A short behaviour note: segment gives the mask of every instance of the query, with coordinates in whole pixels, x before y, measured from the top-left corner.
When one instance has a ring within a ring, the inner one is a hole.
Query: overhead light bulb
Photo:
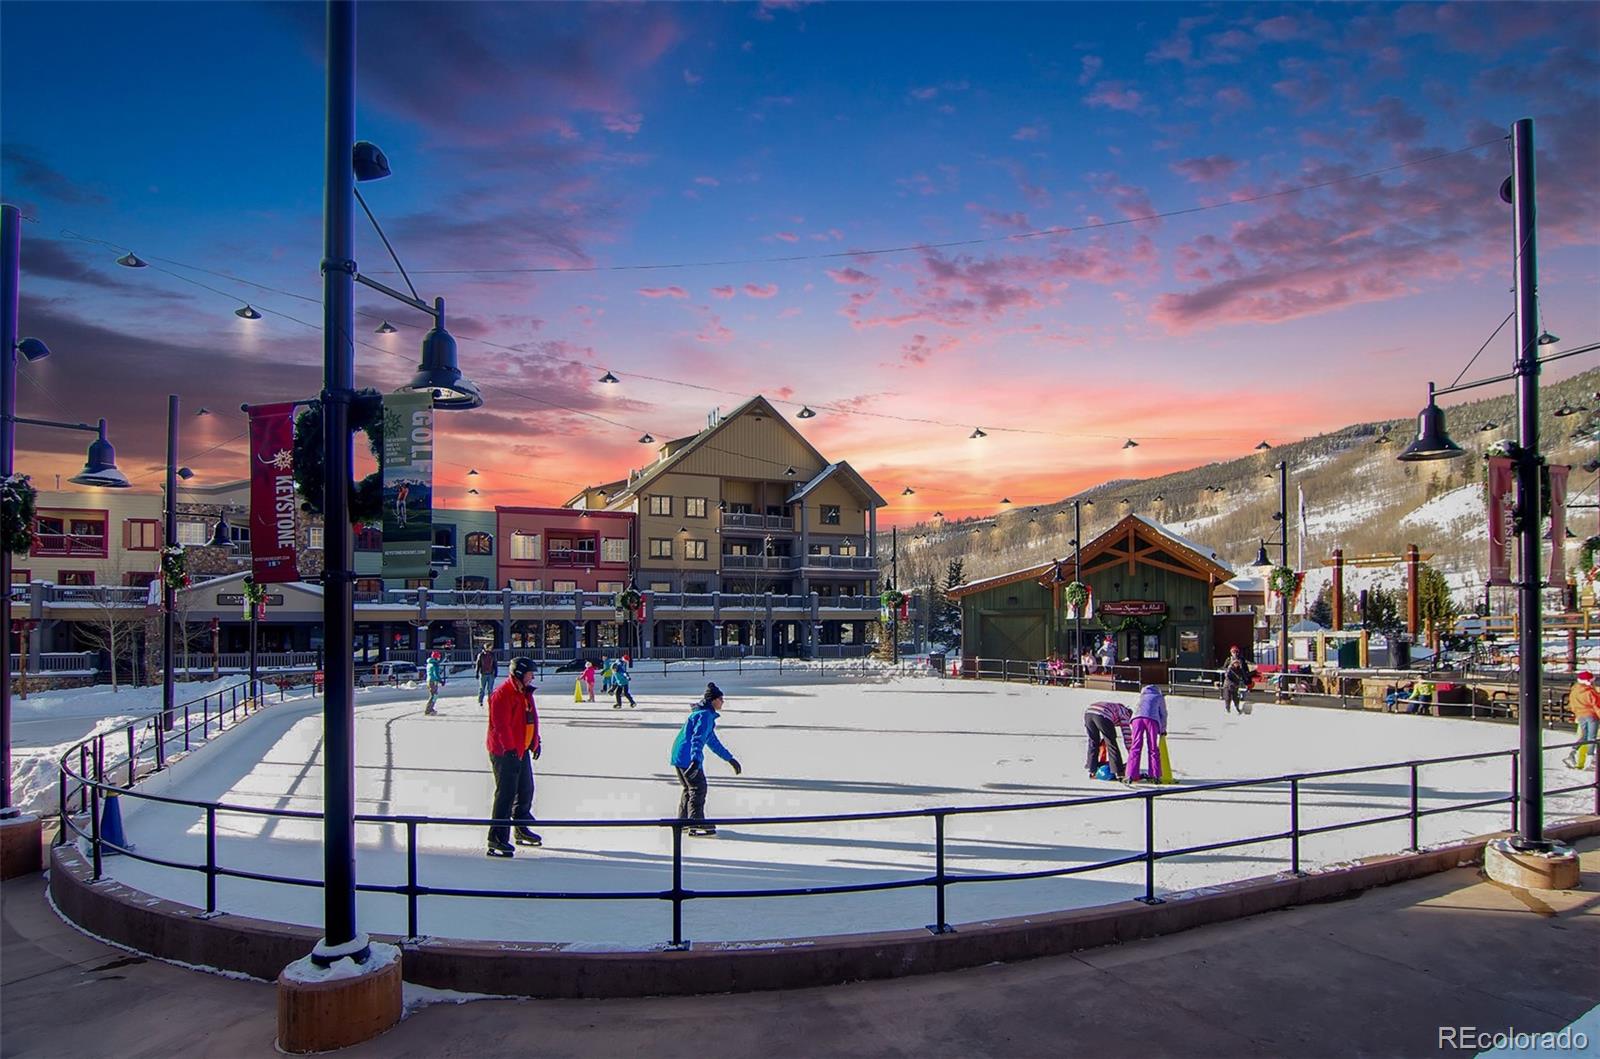
[[[803,406],[801,410],[797,414],[797,418],[804,419],[815,417],[817,413],[807,406]]]
[[[235,310],[235,315],[243,319],[252,320],[256,320],[261,318],[262,314],[253,308],[253,306],[247,304]]]
[[[381,324],[376,328],[374,333],[381,334],[391,334],[396,333],[398,329],[393,326],[389,321],[383,320]]]
[[[141,259],[131,251],[117,259],[116,263],[124,267],[135,268],[142,268],[147,267],[147,263]]]
[[[616,384],[620,381],[614,374],[607,370],[597,381],[602,384]]]

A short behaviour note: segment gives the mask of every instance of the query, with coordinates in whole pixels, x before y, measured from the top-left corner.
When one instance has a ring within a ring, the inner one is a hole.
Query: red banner
[[[1564,550],[1566,542],[1566,497],[1568,477],[1572,467],[1565,465],[1549,465],[1547,469],[1550,487],[1551,556],[1546,584],[1553,586],[1564,586],[1566,578],[1564,563]]]
[[[1515,473],[1513,459],[1498,456],[1487,459],[1489,564],[1487,584],[1506,587],[1513,583],[1510,575],[1512,547],[1514,535],[1512,522],[1515,505]]]
[[[297,506],[293,475],[293,404],[284,403],[251,407],[250,413],[251,461],[251,550],[253,579],[259,584],[298,581],[296,510]]]
[[[1167,603],[1163,601],[1109,601],[1101,604],[1100,609],[1106,616],[1129,617],[1149,617],[1164,614],[1167,610]]]

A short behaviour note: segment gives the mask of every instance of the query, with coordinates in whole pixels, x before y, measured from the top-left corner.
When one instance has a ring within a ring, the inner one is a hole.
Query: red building
[[[593,511],[543,507],[496,507],[497,537],[500,542],[498,576],[500,586],[519,591],[567,592],[572,591],[617,592],[626,586],[637,561],[635,514],[627,511]]]

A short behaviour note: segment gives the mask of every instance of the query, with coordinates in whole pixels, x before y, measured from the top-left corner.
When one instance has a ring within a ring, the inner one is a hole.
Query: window
[[[357,598],[376,598],[380,596],[383,590],[382,578],[364,577],[355,579],[354,586],[354,592]]]
[[[576,586],[575,581],[569,580],[557,580],[553,582],[553,591],[560,593],[571,593],[576,591]]]
[[[650,582],[650,591],[660,593],[670,593],[672,589],[671,583],[666,581]]]
[[[516,579],[514,578],[509,580],[509,587],[516,592],[537,592],[541,591],[541,579]]]
[[[821,506],[821,523],[825,525],[840,525],[840,506],[825,504]]]
[[[832,554],[832,546],[824,544],[812,544],[809,548],[809,555],[827,556]]]
[[[748,503],[733,503],[727,505],[726,509],[728,513],[739,514],[753,514],[752,505]]]
[[[456,581],[456,590],[471,591],[487,591],[489,587],[487,576],[457,576]]]
[[[707,499],[702,497],[691,497],[685,499],[685,516],[692,518],[707,518]]]
[[[837,554],[843,556],[848,556],[853,557],[858,555],[858,547],[853,540],[846,540],[839,543],[837,547]]]
[[[729,541],[725,540],[725,554],[739,556],[746,556],[754,554],[753,547],[751,543],[744,541]]]
[[[651,559],[672,559],[672,539],[652,538],[649,543],[649,554]]]
[[[707,542],[703,540],[687,540],[685,544],[685,560],[705,560],[707,556]]]
[[[608,563],[625,563],[629,561],[629,542],[627,538],[604,538],[601,543],[601,561]]]
[[[663,496],[651,495],[649,499],[649,511],[650,515],[670,516],[672,512],[672,496]]]
[[[204,546],[209,542],[211,534],[211,527],[202,522],[192,521],[178,521],[177,526],[177,543],[184,547],[193,547]]]
[[[358,552],[376,552],[382,550],[382,533],[380,527],[372,526],[365,526],[356,531],[354,539],[354,549]]]
[[[307,528],[307,542],[306,546],[308,550],[323,550],[325,541],[325,531],[323,526],[311,526]]]
[[[35,521],[36,538],[31,555],[47,555],[95,557],[107,558],[107,522],[104,513],[63,512],[55,514],[39,514]]]
[[[138,551],[151,551],[158,550],[160,546],[160,521],[151,519],[126,519],[124,523],[124,547],[129,550]]]
[[[834,586],[826,583],[818,583],[815,589],[819,598],[832,598],[834,594]]]
[[[11,584],[28,584],[31,580],[31,570],[13,568],[11,575]]]
[[[596,591],[613,595],[613,596],[621,592],[623,588],[623,582],[617,581],[598,581]]]
[[[433,579],[429,578],[409,578],[405,580],[405,588],[413,590],[423,588],[433,588]]]
[[[685,592],[695,594],[707,594],[709,590],[707,582],[701,581],[697,582],[685,582]]]
[[[95,573],[91,570],[61,570],[58,574],[57,583],[64,586],[91,586],[95,584]]]
[[[237,545],[248,545],[251,538],[251,531],[248,525],[228,523],[230,541]]]
[[[158,575],[153,571],[147,572],[129,572],[124,574],[123,579],[124,585],[131,587],[147,587],[154,582]]]
[[[512,560],[532,561],[536,562],[542,560],[541,543],[541,534],[514,531],[511,538],[511,556]]]
[[[465,541],[466,555],[489,556],[493,554],[493,538],[490,534],[483,532],[474,532],[467,535]]]
[[[1200,652],[1200,633],[1196,630],[1180,630],[1178,648],[1180,652],[1185,653],[1196,654]]]

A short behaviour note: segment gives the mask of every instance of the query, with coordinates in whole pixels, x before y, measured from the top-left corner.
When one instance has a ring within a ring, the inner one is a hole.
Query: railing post
[[[1291,777],[1291,873],[1297,876],[1302,874],[1300,866],[1300,836],[1299,813],[1299,777]]]
[[[127,786],[130,790],[136,782],[136,744],[135,725],[131,723],[127,726],[128,748],[128,771]]]
[[[216,870],[217,866],[216,847],[216,806],[212,804],[206,806],[206,913],[216,912]]]
[[[1150,906],[1164,902],[1154,896],[1154,867],[1155,861],[1154,838],[1154,795],[1147,792],[1144,797],[1145,803],[1145,859],[1146,891],[1144,896],[1137,900]]]
[[[99,785],[91,785],[91,814],[90,819],[93,880],[98,881],[102,876],[102,853],[100,841],[100,821],[101,791]]]
[[[419,937],[418,922],[417,863],[416,841],[417,822],[414,818],[405,821],[407,833],[407,912],[408,918],[407,937],[413,939]]]
[[[1510,754],[1511,766],[1511,813],[1510,830],[1514,832],[1518,830],[1520,790],[1519,750],[1513,749]]]
[[[674,950],[683,950],[689,947],[682,935],[682,903],[683,899],[682,876],[682,821],[675,821],[671,824],[673,837],[673,871],[671,896],[672,904],[672,940],[670,948]]]
[[[190,713],[189,704],[184,704],[184,749],[187,753],[190,749],[190,730],[192,723]]]
[[[165,768],[165,740],[164,735],[166,722],[168,718],[167,710],[163,709],[158,715],[154,726],[155,752],[155,762],[153,771],[159,772]]]
[[[945,890],[946,882],[944,834],[945,830],[945,816],[944,812],[934,811],[933,816],[935,827],[935,875],[936,909],[935,922],[926,928],[935,935],[955,932],[947,923]]]
[[[79,743],[79,776],[80,780],[79,795],[79,805],[78,810],[81,814],[87,810],[88,791],[87,786],[88,773],[87,760],[87,743]]]
[[[1410,842],[1409,849],[1414,852],[1420,850],[1419,837],[1419,807],[1418,772],[1419,766],[1415,763],[1410,763]]]

